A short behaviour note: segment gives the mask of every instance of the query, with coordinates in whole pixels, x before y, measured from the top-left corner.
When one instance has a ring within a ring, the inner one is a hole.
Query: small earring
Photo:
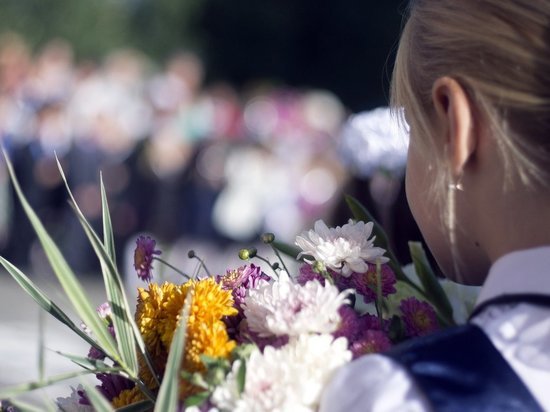
[[[448,189],[452,191],[463,191],[462,179],[462,175],[459,175],[459,176],[454,183],[450,183],[448,186]]]
[[[458,183],[452,183],[448,185],[448,189],[450,190],[457,191],[464,191],[463,186],[461,182],[456,182]]]

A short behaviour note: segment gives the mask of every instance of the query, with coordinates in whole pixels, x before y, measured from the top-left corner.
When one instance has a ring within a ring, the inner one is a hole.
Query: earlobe
[[[453,176],[457,178],[463,174],[464,168],[475,151],[477,143],[474,127],[471,103],[463,87],[454,79],[450,77],[442,77],[435,80],[432,90],[432,98],[438,123],[444,134],[447,156]]]

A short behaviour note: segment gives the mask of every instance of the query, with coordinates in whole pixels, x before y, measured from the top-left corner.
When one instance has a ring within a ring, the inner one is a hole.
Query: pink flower
[[[156,242],[155,240],[148,236],[140,236],[136,239],[136,248],[134,254],[134,266],[137,272],[138,277],[142,280],[148,282],[152,279],[152,262],[154,258],[154,255],[161,255],[161,250],[155,250]]]
[[[402,300],[400,304],[400,309],[405,328],[405,332],[408,337],[424,336],[439,329],[439,325],[435,311],[432,306],[427,303],[413,297]]]
[[[351,278],[351,285],[356,289],[358,293],[362,295],[365,303],[373,302],[377,296],[377,270],[376,265],[369,264],[367,272],[361,273],[352,273]],[[381,291],[383,296],[385,297],[396,292],[395,286],[396,280],[394,272],[388,265],[385,264],[380,267],[380,276],[382,284]]]

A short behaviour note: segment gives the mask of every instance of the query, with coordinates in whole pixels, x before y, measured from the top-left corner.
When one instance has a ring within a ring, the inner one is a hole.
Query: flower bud
[[[241,249],[238,255],[241,260],[249,260],[250,256],[249,250],[247,249]]]
[[[326,268],[323,262],[319,261],[315,261],[313,265],[312,266],[313,271],[317,273],[321,273],[326,272]]]
[[[275,237],[273,233],[271,233],[267,232],[269,233],[264,233],[261,237],[261,239],[263,243],[268,244],[272,243],[275,239]]]

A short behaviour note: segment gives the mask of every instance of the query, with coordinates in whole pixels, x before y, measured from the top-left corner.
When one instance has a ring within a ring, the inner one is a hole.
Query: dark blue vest
[[[533,397],[524,384],[481,329],[472,323],[452,328],[424,337],[406,342],[397,346],[385,354],[404,366],[435,411],[444,412],[543,412],[542,408]],[[499,298],[499,304],[509,300]]]

